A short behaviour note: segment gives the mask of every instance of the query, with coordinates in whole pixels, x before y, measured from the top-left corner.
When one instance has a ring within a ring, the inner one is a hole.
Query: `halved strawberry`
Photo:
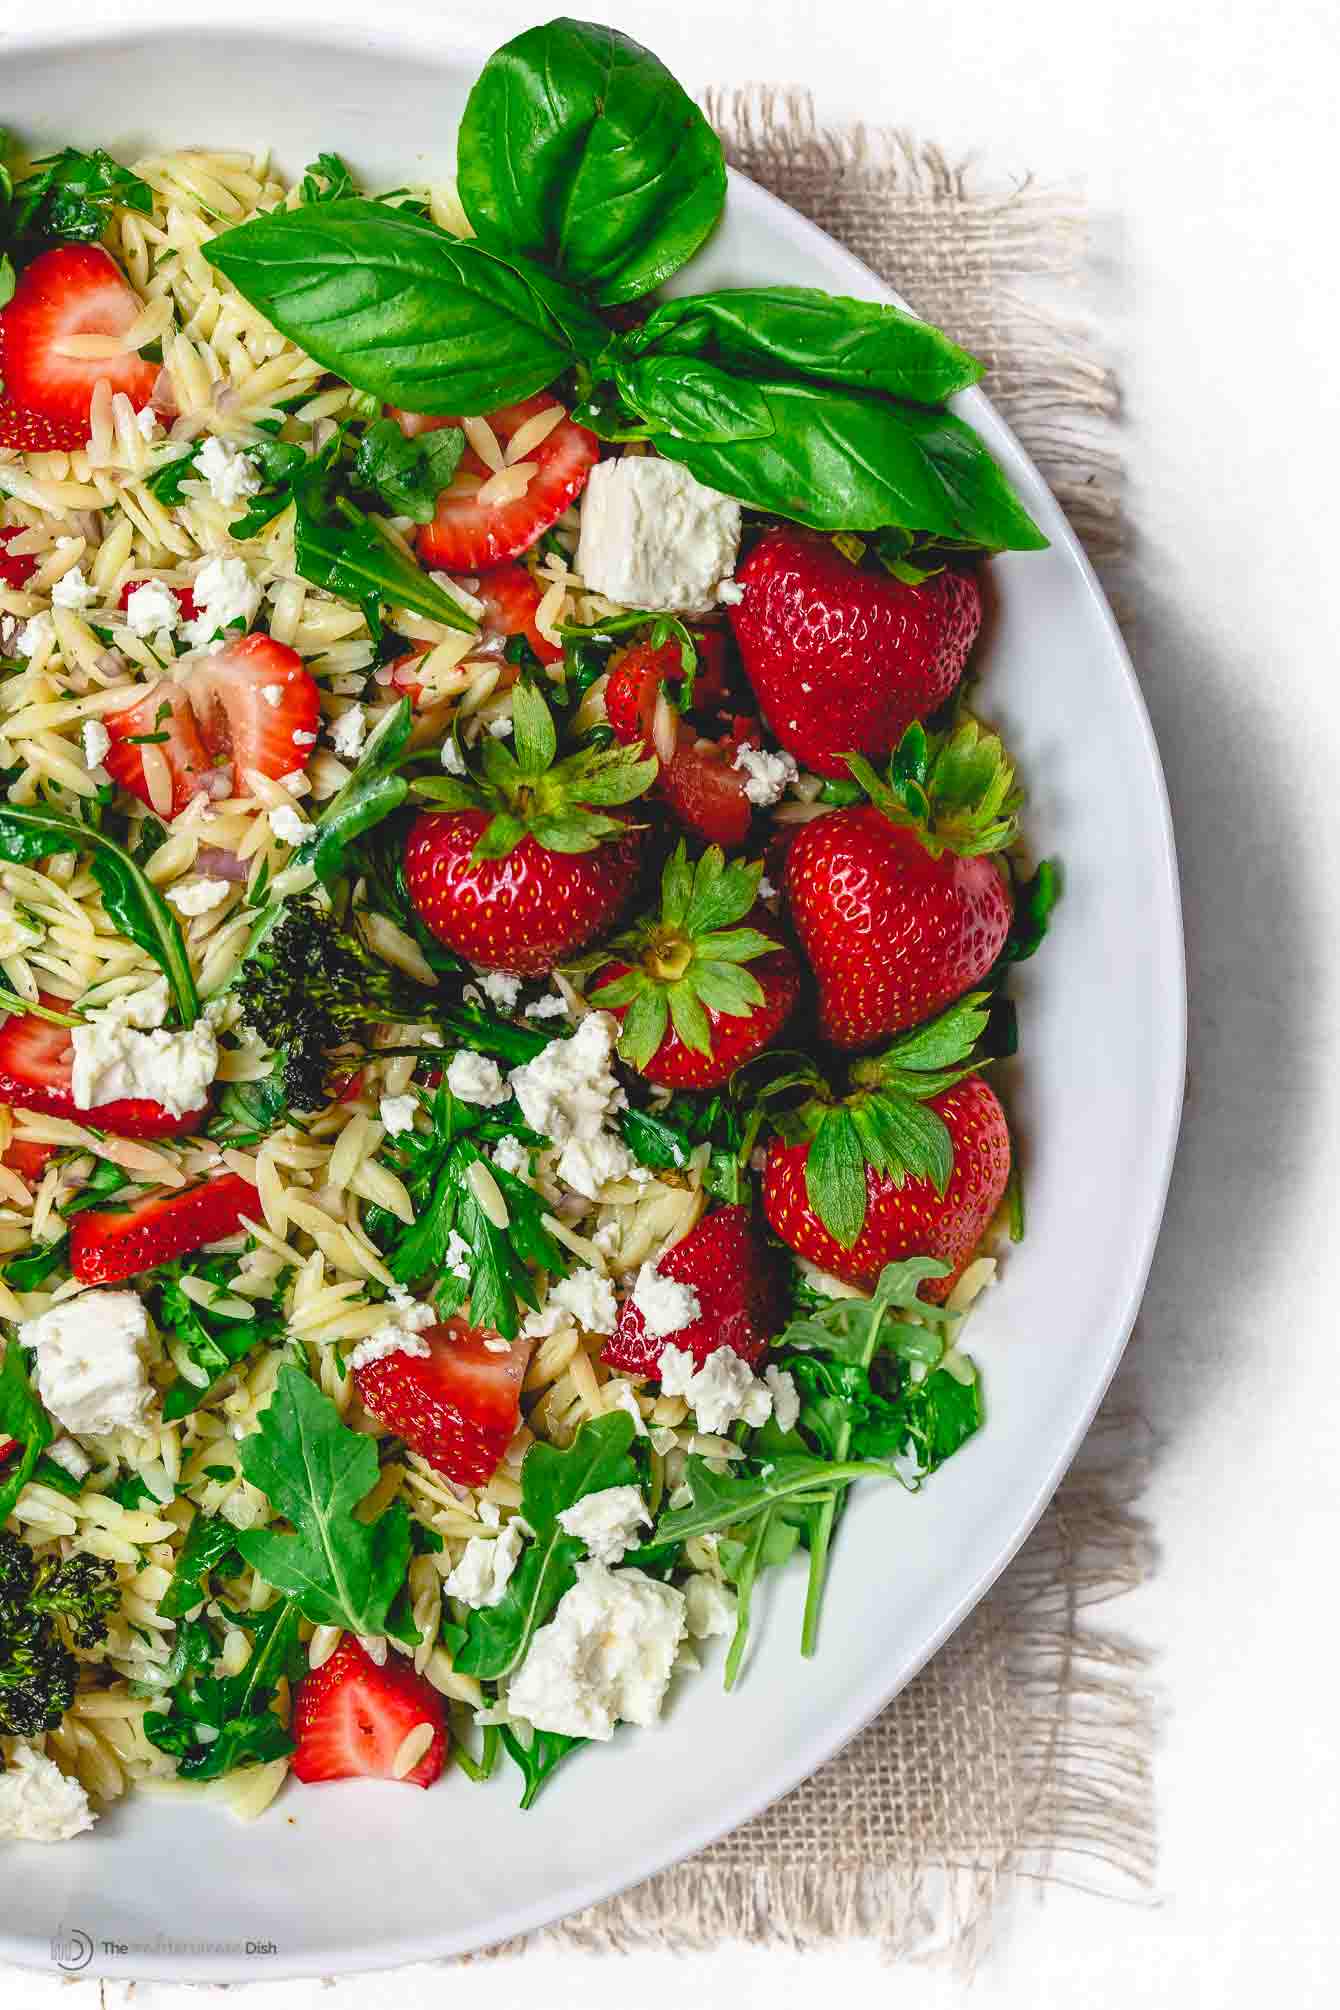
[[[670,641],[657,648],[644,641],[629,648],[611,671],[605,694],[606,715],[616,736],[624,744],[642,743],[661,763],[657,792],[684,825],[730,850],[746,842],[754,810],[746,792],[746,776],[732,766],[742,740],[751,736],[757,745],[760,730],[747,719],[735,719],[719,740],[708,739],[672,708],[668,724],[675,734],[673,751],[667,760],[656,744],[656,716],[663,681],[678,682],[683,673],[679,645]],[[719,640],[704,652],[708,679],[725,693],[720,665],[724,649]],[[695,687],[695,708],[703,701],[704,693]]]
[[[32,1014],[13,1014],[0,1027],[0,1103],[74,1121],[123,1137],[149,1139],[193,1132],[204,1119],[208,1104],[177,1117],[151,1098],[122,1098],[84,1110],[75,1105],[72,1086],[73,1058],[70,1030]],[[42,1002],[60,1008],[61,1001],[43,997]]]
[[[0,1163],[14,1171],[31,1184],[37,1184],[47,1165],[58,1149],[56,1145],[23,1138],[12,1138],[0,1158]]]
[[[4,547],[23,534],[21,526],[0,528],[0,585],[16,591],[21,591],[37,567],[38,561],[36,555],[30,554],[9,555]]]
[[[600,451],[594,434],[564,417],[523,459],[536,469],[524,494],[508,503],[479,504],[477,493],[491,472],[468,446],[449,487],[440,495],[435,520],[417,531],[416,548],[425,565],[457,573],[475,573],[520,555],[560,517],[581,492]],[[504,448],[525,423],[552,408],[557,401],[545,392],[487,415],[488,422]],[[406,431],[412,433],[461,422],[453,417],[425,421],[421,415],[395,414]]]
[[[77,1216],[71,1232],[69,1259],[72,1275],[84,1285],[115,1283],[235,1233],[244,1217],[258,1220],[261,1206],[256,1188],[238,1175],[229,1173],[182,1189],[158,1189],[127,1206],[85,1211]]]
[[[224,796],[230,787],[227,771],[216,769],[203,744],[190,699],[184,684],[163,680],[132,707],[105,716],[103,722],[112,743],[102,763],[114,781],[152,807],[152,798],[144,768],[143,747],[154,743],[167,762],[172,780],[171,816],[179,815],[199,791]]]
[[[306,1785],[355,1778],[393,1780],[395,1759],[406,1738],[422,1725],[430,1725],[434,1734],[421,1759],[402,1777],[402,1784],[423,1788],[431,1786],[442,1773],[448,1748],[444,1698],[402,1657],[391,1651],[382,1665],[375,1663],[356,1638],[346,1633],[332,1656],[302,1679],[295,1692],[292,1725],[296,1746],[291,1765],[295,1777]]]
[[[220,652],[201,657],[185,681],[205,745],[213,755],[231,756],[234,794],[248,794],[244,771],[251,768],[274,780],[308,766],[320,724],[319,690],[296,651],[258,632],[228,643]]]
[[[487,1343],[497,1337],[457,1317],[428,1329],[423,1336],[431,1350],[427,1357],[397,1351],[354,1371],[363,1405],[448,1479],[459,1485],[481,1486],[491,1478],[520,1422],[520,1390],[534,1343],[517,1339],[505,1350],[493,1351]]]
[[[96,358],[61,354],[62,345],[73,337],[123,335],[139,317],[143,305],[107,251],[95,244],[64,244],[42,253],[19,274],[12,298],[0,314],[0,370],[7,398],[22,412],[49,421],[53,426],[79,429],[73,446],[86,440],[93,391],[101,379],[128,396],[137,410],[149,405],[159,366],[132,351]]]
[[[690,1353],[699,1368],[711,1353],[725,1345],[755,1368],[783,1319],[784,1306],[779,1269],[748,1206],[730,1205],[712,1211],[656,1264],[658,1274],[692,1288],[699,1302],[699,1317],[668,1335],[652,1335],[631,1295],[622,1305],[615,1332],[603,1350],[601,1359],[616,1370],[637,1375],[656,1375],[664,1346],[671,1345]]]
[[[192,590],[184,585],[168,588],[177,601],[179,617],[182,622],[197,619],[198,611]],[[119,599],[119,606],[124,611],[133,592],[146,583],[146,578],[132,578],[123,585]]]

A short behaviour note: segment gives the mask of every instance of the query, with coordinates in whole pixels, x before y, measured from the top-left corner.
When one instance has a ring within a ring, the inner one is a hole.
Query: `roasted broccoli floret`
[[[69,1643],[87,1651],[107,1637],[108,1615],[120,1601],[115,1569],[109,1561],[80,1552],[64,1560],[53,1556],[35,1559],[30,1548],[16,1536],[0,1530],[0,1733],[30,1738],[57,1727],[74,1698],[78,1666]]]

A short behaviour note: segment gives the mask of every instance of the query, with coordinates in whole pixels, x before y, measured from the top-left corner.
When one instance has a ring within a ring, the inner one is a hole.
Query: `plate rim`
[[[95,1961],[81,1974],[199,1983],[351,1974],[462,1955],[532,1931],[621,1893],[692,1856],[784,1798],[861,1734],[955,1633],[1002,1575],[1034,1530],[1079,1451],[1122,1359],[1142,1301],[1160,1236],[1180,1134],[1187,1054],[1186,943],[1175,835],[1166,778],[1148,709],[1127,646],[1091,563],[1049,485],[1003,415],[980,388],[974,387],[954,398],[952,406],[1016,460],[1050,501],[1058,519],[1051,543],[1061,545],[1082,581],[1091,611],[1102,628],[1139,731],[1158,814],[1155,858],[1174,960],[1163,1028],[1170,1091],[1155,1118],[1162,1141],[1123,1302],[1108,1322],[1109,1339],[1077,1421],[998,1548],[927,1638],[893,1667],[845,1696],[837,1729],[814,1739],[770,1774],[764,1792],[738,1795],[699,1822],[679,1825],[665,1850],[643,1851],[628,1875],[592,1877],[566,1889],[560,1902],[538,1899],[498,1914],[487,1929],[397,1937],[393,1949],[373,1943],[333,1952],[314,1966],[310,1953],[267,1960],[262,1972],[210,1956]],[[59,54],[72,44],[96,47],[166,30],[389,52],[412,50],[446,69],[461,69],[484,54],[482,39],[438,30],[437,20],[394,16],[371,29],[340,0],[320,18],[280,20],[246,5],[225,10],[213,0],[185,12],[169,5],[146,12],[132,0],[114,0],[91,26],[62,21],[0,35],[6,56]],[[835,256],[873,298],[916,312],[894,288],[821,227],[735,167],[728,168],[729,189],[772,213],[779,226],[828,262]],[[22,1938],[0,1920],[0,1960],[22,1968],[47,1969],[41,1937]]]

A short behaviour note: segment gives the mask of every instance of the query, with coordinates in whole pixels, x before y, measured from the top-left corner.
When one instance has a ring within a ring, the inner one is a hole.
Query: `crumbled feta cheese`
[[[737,1608],[735,1594],[714,1577],[705,1573],[697,1573],[689,1579],[684,1589],[686,1608],[686,1624],[689,1635],[697,1640],[733,1634],[737,1623]]]
[[[545,1337],[570,1320],[590,1333],[612,1334],[617,1320],[617,1306],[611,1282],[594,1269],[580,1268],[567,1277],[554,1280],[542,1309],[527,1315],[523,1328],[525,1336]]]
[[[480,974],[480,984],[485,997],[502,1012],[515,1012],[521,983],[520,977],[498,971],[487,971]]]
[[[520,1555],[524,1539],[523,1526],[515,1519],[494,1538],[472,1537],[467,1541],[463,1555],[444,1582],[443,1593],[475,1608],[491,1608],[501,1602]]]
[[[219,1066],[219,1052],[214,1030],[203,1018],[184,1031],[137,1030],[123,1004],[91,1016],[72,1030],[73,1065],[72,1092],[76,1109],[93,1111],[100,1105],[125,1098],[155,1100],[176,1117],[200,1109]]]
[[[665,1276],[650,1262],[643,1262],[632,1293],[632,1303],[641,1314],[647,1333],[654,1337],[662,1337],[687,1327],[701,1317],[701,1303],[695,1290],[690,1286]]]
[[[466,776],[467,768],[458,745],[454,738],[449,736],[444,742],[441,751],[441,764],[447,772],[456,776]]]
[[[772,1396],[774,1418],[779,1429],[785,1433],[794,1430],[799,1420],[800,1408],[799,1396],[793,1376],[787,1371],[770,1365],[765,1371],[763,1378]]]
[[[85,765],[91,770],[100,766],[111,746],[111,738],[106,728],[99,720],[89,719],[84,722],[81,729],[82,748]]]
[[[146,442],[151,440],[160,429],[160,423],[158,415],[151,406],[146,405],[135,414],[136,427],[142,437]]]
[[[619,1410],[630,1416],[634,1424],[635,1437],[645,1437],[649,1435],[635,1392],[631,1384],[626,1381],[618,1380],[606,1384],[603,1393],[607,1413],[612,1410]]]
[[[743,601],[745,593],[744,585],[734,579],[722,579],[717,588],[717,599],[721,605],[738,605]]]
[[[745,742],[739,746],[732,768],[746,774],[745,794],[749,801],[759,807],[767,807],[780,800],[788,785],[798,777],[798,767],[793,755],[783,752],[772,752]]]
[[[419,1105],[418,1099],[410,1094],[395,1096],[383,1096],[380,1101],[380,1119],[387,1133],[393,1137],[412,1130]]]
[[[125,622],[134,634],[141,637],[155,635],[163,629],[174,630],[180,623],[180,604],[172,590],[159,580],[139,584],[129,594],[125,609]]]
[[[507,1100],[509,1092],[497,1063],[490,1058],[466,1049],[454,1055],[447,1068],[445,1080],[449,1091],[461,1101],[484,1106],[492,1106]]]
[[[284,688],[282,684],[276,683],[271,683],[261,686],[261,697],[273,709],[278,709],[284,698]]]
[[[519,1138],[509,1134],[498,1140],[491,1153],[492,1161],[500,1170],[518,1177],[525,1177],[529,1171],[530,1150]]]
[[[591,1557],[611,1567],[620,1562],[626,1550],[637,1545],[639,1527],[650,1526],[652,1520],[639,1489],[633,1485],[622,1485],[588,1493],[558,1515],[557,1522],[564,1532],[584,1542]]]
[[[728,1346],[719,1346],[708,1355],[701,1368],[695,1370],[691,1353],[671,1345],[662,1350],[658,1366],[663,1395],[683,1395],[694,1412],[700,1432],[720,1437],[739,1419],[754,1429],[761,1426],[772,1412],[773,1396],[767,1385],[755,1377],[744,1361]]]
[[[367,723],[366,714],[362,706],[356,704],[351,706],[334,721],[330,728],[331,743],[335,752],[345,760],[355,761],[361,752],[367,735]]]
[[[260,472],[254,460],[248,455],[234,448],[218,437],[212,436],[203,441],[193,470],[207,482],[213,499],[226,507],[231,507],[246,497],[258,493],[262,485]]]
[[[179,913],[188,917],[200,915],[211,911],[227,900],[233,888],[228,880],[208,877],[200,877],[179,882],[168,889],[167,897]]]
[[[564,1145],[556,1167],[559,1179],[572,1190],[588,1199],[596,1199],[605,1184],[640,1170],[631,1153],[619,1138],[609,1131],[601,1131],[592,1139],[574,1138]]]
[[[291,735],[292,745],[305,748],[316,744],[318,733],[295,729]]]
[[[96,1817],[80,1782],[63,1774],[53,1760],[22,1743],[15,1748],[11,1765],[0,1774],[0,1841],[26,1841],[42,1843],[64,1842],[92,1828]]]
[[[524,1017],[535,1019],[545,1019],[568,1015],[569,1008],[567,1002],[560,994],[551,993],[529,1003],[524,1007]]]
[[[170,995],[166,976],[159,976],[134,991],[122,995],[103,1008],[101,1016],[108,1021],[117,1020],[125,1025],[143,1030],[153,1030],[163,1026],[170,1006]]]
[[[562,1147],[574,1140],[592,1143],[600,1134],[608,1115],[625,1105],[627,1099],[610,1066],[618,1026],[608,1014],[593,1012],[584,1017],[573,1037],[553,1040],[533,1060],[513,1070],[509,1078],[527,1124]]]
[[[15,648],[20,655],[31,658],[47,647],[55,638],[54,624],[49,613],[41,612],[29,619],[19,631],[15,643]]]
[[[97,591],[85,578],[81,566],[76,565],[55,582],[51,590],[52,605],[78,612],[83,611],[97,599]]]
[[[734,572],[741,534],[740,504],[699,483],[686,469],[670,461],[645,456],[605,460],[592,469],[583,498],[576,568],[588,589],[630,607],[690,613],[707,612],[718,598],[720,583]]]
[[[499,739],[510,737],[514,731],[513,722],[510,715],[500,715],[488,721],[487,730],[492,737]]]
[[[200,617],[185,625],[181,633],[191,646],[200,647],[210,643],[218,631],[228,628],[238,622],[249,628],[260,606],[262,588],[251,577],[244,562],[236,557],[215,557],[205,560],[192,582],[192,595]]]
[[[464,1281],[469,1281],[472,1276],[471,1248],[458,1231],[454,1229],[450,1232],[442,1260],[444,1270]],[[509,1342],[502,1340],[501,1351],[508,1351]],[[491,1347],[491,1341],[485,1340],[486,1347]]]
[[[70,1436],[61,1436],[47,1447],[47,1456],[77,1481],[82,1481],[92,1469],[92,1461],[80,1445]]]
[[[576,1582],[563,1596],[552,1620],[538,1631],[508,1694],[509,1714],[555,1734],[607,1741],[620,1720],[646,1727],[659,1717],[685,1627],[683,1594],[633,1568],[616,1572],[592,1558],[576,1566]]]
[[[271,831],[280,841],[291,846],[301,845],[312,833],[315,827],[294,809],[287,805],[280,805],[267,811]]]
[[[348,1365],[354,1372],[397,1352],[426,1359],[432,1350],[421,1334],[436,1322],[436,1312],[431,1304],[414,1300],[406,1291],[394,1290],[390,1301],[394,1314],[393,1318],[360,1343],[349,1357]]]
[[[760,879],[758,887],[758,896],[764,900],[770,900],[777,897],[777,889],[765,873]]]
[[[35,1350],[38,1392],[46,1408],[65,1430],[80,1436],[102,1435],[121,1429],[139,1430],[152,1396],[144,1353],[149,1331],[144,1305],[134,1291],[101,1289],[84,1292],[56,1304],[40,1316],[23,1322],[18,1329],[19,1345]]]

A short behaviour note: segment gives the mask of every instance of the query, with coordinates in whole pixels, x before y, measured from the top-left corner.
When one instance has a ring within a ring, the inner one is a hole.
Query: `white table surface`
[[[1294,2010],[1335,2002],[1340,1959],[1340,1725],[1335,1664],[1340,1392],[1326,1250],[1336,1241],[1337,1021],[1340,930],[1334,586],[1337,280],[1334,200],[1340,31],[1327,0],[1266,8],[1241,0],[742,0],[606,0],[597,10],[653,45],[690,86],[755,79],[809,84],[824,116],[900,124],[1001,168],[1083,186],[1096,217],[1107,347],[1123,375],[1133,524],[1128,631],[1169,772],[1183,868],[1193,985],[1190,1095],[1181,1157],[1139,1339],[1122,1374],[1163,1441],[1148,1504],[1164,1554],[1158,1578],[1119,1610],[1122,1625],[1159,1651],[1165,1726],[1157,1770],[1163,1855],[1158,1906],[1132,1910],[1064,1892],[1019,1907],[978,1979],[972,2001],[1004,2010],[1232,2010],[1264,2000]],[[961,1985],[919,1969],[886,1968],[860,1946],[810,1957],[754,1950],[606,1961],[554,1954],[342,1984],[254,1984],[245,2010],[355,2004],[362,2010],[508,2010],[526,2004],[729,2010],[767,1996],[774,2010],[828,2001],[960,2005]],[[448,35],[489,48],[545,10],[508,0],[444,7],[418,0]],[[95,1989],[15,1975],[0,1979],[6,2009],[96,2001]],[[140,1984],[136,2010],[184,2010],[194,1992]],[[46,18],[97,19],[99,0],[41,0]],[[330,17],[323,0],[274,0],[276,18]],[[105,1984],[108,2008],[122,2003],[126,1985]]]

